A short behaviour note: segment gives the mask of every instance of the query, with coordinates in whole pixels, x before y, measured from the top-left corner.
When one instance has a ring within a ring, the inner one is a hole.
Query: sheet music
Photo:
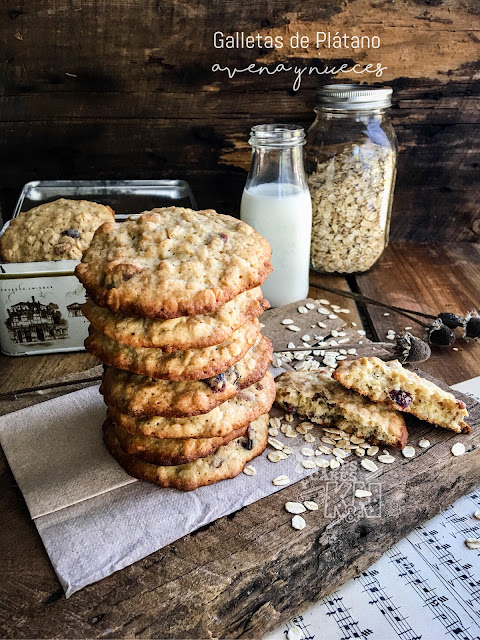
[[[391,548],[380,560],[359,576],[308,609],[301,615],[267,636],[263,640],[285,640],[288,632],[297,640],[348,640],[367,638],[371,640],[437,640],[441,639],[480,640],[480,550],[468,549],[464,543],[466,538],[480,538],[480,520],[473,518],[473,513],[480,508],[480,487],[463,497],[436,517],[413,530],[411,534]],[[458,390],[480,399],[480,376],[453,387]]]

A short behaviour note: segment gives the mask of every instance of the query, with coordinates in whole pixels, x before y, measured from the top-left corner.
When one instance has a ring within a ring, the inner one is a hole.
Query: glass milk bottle
[[[301,126],[285,124],[265,124],[252,127],[249,143],[252,147],[251,165],[241,202],[241,219],[250,225],[269,241],[272,247],[272,259],[273,271],[262,286],[262,292],[273,308],[307,298],[309,285],[309,266],[312,211],[311,201],[304,170],[302,150],[305,140],[304,130]]]

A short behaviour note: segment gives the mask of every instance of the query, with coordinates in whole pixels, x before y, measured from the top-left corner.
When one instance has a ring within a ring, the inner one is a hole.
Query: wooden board
[[[211,70],[214,63],[241,68],[254,64],[319,65],[382,63],[387,69],[381,78],[357,76],[353,80],[388,83],[394,87],[393,122],[399,138],[400,154],[392,230],[393,237],[429,241],[437,239],[478,241],[480,234],[477,210],[478,196],[478,42],[480,30],[477,0],[421,0],[402,2],[294,0],[287,5],[280,0],[226,0],[220,4],[203,0],[146,3],[139,12],[138,2],[59,0],[53,4],[47,0],[8,0],[0,24],[1,40],[5,43],[4,76],[5,90],[0,98],[0,144],[7,160],[0,164],[2,215],[9,215],[23,182],[45,178],[132,178],[173,177],[190,179],[200,206],[215,207],[223,213],[237,213],[251,151],[247,143],[249,127],[260,122],[283,121],[311,125],[316,87],[332,76],[304,75],[300,91],[292,90],[293,74],[261,75],[242,73],[232,79]],[[295,50],[287,46],[275,56],[264,48],[224,50],[214,48],[213,35],[216,31],[289,36],[297,31],[315,40],[317,30],[355,34],[380,36],[381,48],[360,50],[317,49]]]
[[[470,410],[471,435],[458,435],[418,423],[410,428],[412,444],[426,436],[433,445],[409,461],[396,452],[396,464],[381,466],[374,475],[363,471],[353,455],[338,472],[319,472],[298,483],[211,524],[65,600],[3,455],[0,459],[0,592],[0,635],[7,637],[85,637],[240,638],[262,638],[264,634],[370,566],[386,550],[420,523],[436,514],[478,483],[480,464],[480,404],[459,394]],[[291,517],[282,507],[287,500],[315,499],[322,507],[308,515],[308,525],[301,533],[290,526]],[[353,490],[369,486],[373,497],[360,503],[353,499]],[[458,459],[450,454],[452,443],[462,440],[468,452]],[[273,312],[271,321],[266,313],[264,319],[267,333],[278,329],[278,312]],[[280,463],[275,466],[275,475],[282,473]]]

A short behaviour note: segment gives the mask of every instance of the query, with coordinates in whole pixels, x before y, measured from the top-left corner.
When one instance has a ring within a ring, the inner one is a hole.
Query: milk
[[[250,225],[269,241],[272,247],[272,264],[274,269],[262,286],[262,292],[273,308],[306,298],[309,286],[309,265],[312,209],[309,191],[293,184],[272,182],[249,187],[244,190],[241,203],[241,219]]]

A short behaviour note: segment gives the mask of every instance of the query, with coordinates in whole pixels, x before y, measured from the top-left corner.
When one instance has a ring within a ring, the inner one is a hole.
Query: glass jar
[[[254,126],[251,131],[252,160],[241,203],[241,219],[249,224],[268,240],[272,248],[272,259],[273,271],[262,285],[262,291],[272,307],[276,307],[303,299],[308,296],[311,228],[311,201],[304,170],[303,153],[305,135],[302,127],[288,124],[267,124]]]
[[[324,86],[317,92],[316,119],[308,131],[306,150],[306,167],[312,203],[311,265],[314,270],[326,273],[350,274],[368,271],[379,259],[387,245],[396,171],[397,142],[394,130],[386,113],[391,104],[392,89],[339,84]]]

